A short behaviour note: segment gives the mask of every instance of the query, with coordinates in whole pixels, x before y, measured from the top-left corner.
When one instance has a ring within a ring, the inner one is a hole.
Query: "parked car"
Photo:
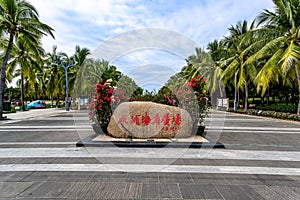
[[[46,108],[46,103],[43,101],[41,100],[37,100],[32,102],[28,104],[27,105],[27,109],[32,109],[33,108],[37,109],[42,108]]]

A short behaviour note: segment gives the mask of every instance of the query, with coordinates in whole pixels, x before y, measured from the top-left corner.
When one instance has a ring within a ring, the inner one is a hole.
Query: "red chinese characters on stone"
[[[162,119],[162,123],[166,126],[169,126],[170,125],[170,121],[169,116],[168,114],[165,114]]]
[[[126,116],[124,115],[122,115],[121,118],[119,118],[118,124],[128,124],[128,122],[126,120]]]
[[[157,112],[152,119],[147,112],[143,115],[133,115],[129,117],[131,126],[132,125],[139,126],[147,126],[151,125],[160,126],[162,123],[164,131],[170,131],[175,132],[182,123],[181,114],[176,114],[175,116],[171,116],[167,113],[165,113],[161,118]],[[128,119],[125,115],[123,115],[119,118],[118,123],[119,124],[129,124]]]
[[[157,125],[160,125],[161,121],[160,122],[160,118],[158,114],[157,113],[154,117],[154,119],[153,123]]]
[[[175,118],[174,116],[172,119],[172,122],[176,125],[181,125],[182,121],[181,119],[181,115],[179,114],[177,114]]]
[[[131,116],[131,124],[135,124],[137,126],[141,125],[140,124],[140,120],[139,116],[141,115],[134,115],[136,116]]]
[[[142,124],[145,124],[147,126],[150,124],[151,120],[151,119],[148,114],[147,112],[145,116],[142,116]]]

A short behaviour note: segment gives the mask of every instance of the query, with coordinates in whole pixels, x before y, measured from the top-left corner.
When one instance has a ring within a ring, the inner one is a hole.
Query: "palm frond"
[[[262,94],[264,94],[266,90],[269,86],[271,82],[273,82],[278,83],[279,79],[280,75],[281,77],[281,72],[279,64],[279,62],[284,51],[281,49],[279,49],[265,64],[259,72],[257,76],[254,81],[257,86],[257,90],[259,93],[261,89]]]
[[[246,64],[250,64],[261,59],[267,58],[271,55],[285,43],[287,39],[285,36],[281,36],[269,42],[258,51],[254,54],[249,57],[245,62]]]
[[[300,49],[299,45],[294,42],[295,41],[290,41],[290,43],[288,47],[286,49],[283,55],[282,54],[282,59],[280,60],[281,66],[281,68],[284,73],[284,74],[288,74],[287,73],[291,68],[295,67],[296,63],[298,63],[300,60]]]

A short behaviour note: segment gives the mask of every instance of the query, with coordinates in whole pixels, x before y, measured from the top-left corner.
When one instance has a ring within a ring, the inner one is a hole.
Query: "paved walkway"
[[[7,123],[7,122],[11,122],[10,120],[13,120],[13,121],[18,120],[23,120],[28,119],[41,117],[54,115],[56,114],[63,113],[67,112],[63,109],[54,108],[51,108],[47,109],[31,109],[28,111],[19,111],[15,113],[2,114],[5,116],[9,119],[9,120],[5,121],[0,121],[0,124]]]
[[[98,148],[75,148],[76,141],[84,138],[93,133],[91,125],[85,112],[61,112],[49,114],[45,113],[36,118],[23,119],[0,125],[0,199],[128,199],[258,199],[300,199],[300,123],[290,122],[214,111],[206,121],[208,137],[217,139],[225,145],[226,149],[148,148],[120,148],[116,147]]]

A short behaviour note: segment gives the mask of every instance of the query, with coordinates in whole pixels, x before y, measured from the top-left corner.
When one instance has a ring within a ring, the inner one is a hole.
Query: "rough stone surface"
[[[189,113],[185,110],[180,108],[151,102],[126,102],[119,105],[114,112],[111,118],[110,122],[108,126],[108,131],[111,136],[119,138],[126,138],[130,137],[135,138],[183,138],[190,137],[192,132],[192,119]]]

